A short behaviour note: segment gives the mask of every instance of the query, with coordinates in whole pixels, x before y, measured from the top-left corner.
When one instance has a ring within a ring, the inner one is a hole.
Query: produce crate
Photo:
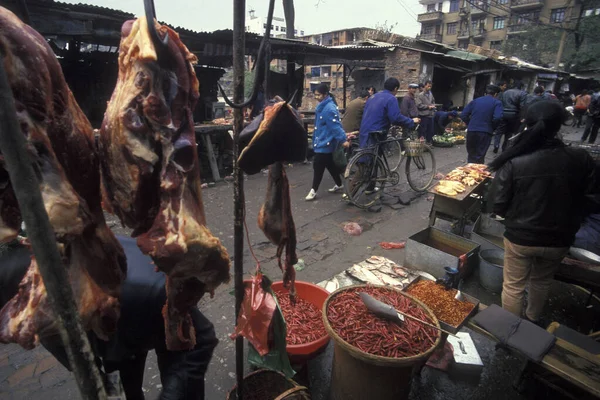
[[[459,269],[461,278],[468,277],[477,265],[478,255],[480,245],[474,242],[448,232],[437,229],[433,227],[429,227],[409,237],[406,243],[405,254],[404,267],[428,272],[438,279],[445,275],[444,267],[447,266]],[[460,267],[460,263],[459,256],[466,254],[466,261],[464,266]]]
[[[500,222],[491,218],[486,214],[481,214],[476,221],[473,228],[470,239],[474,242],[480,244],[480,250],[491,249],[500,249],[504,250],[503,237],[505,229],[504,225]]]
[[[441,328],[455,334],[466,324],[466,322],[478,312],[479,308],[480,301],[476,298],[463,292],[462,293],[464,300],[475,305],[471,312],[456,326],[451,325],[438,317],[439,322]],[[402,289],[402,291],[408,292],[409,289],[418,282],[425,280],[432,280],[420,275],[418,278]],[[421,301],[427,305],[425,301],[421,300]]]

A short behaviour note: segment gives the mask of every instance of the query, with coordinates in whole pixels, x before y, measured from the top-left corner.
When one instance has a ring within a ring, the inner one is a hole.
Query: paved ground
[[[383,207],[379,212],[365,212],[347,205],[339,196],[327,193],[326,189],[334,185],[331,178],[326,176],[316,201],[309,203],[303,199],[309,190],[312,177],[312,165],[298,164],[288,169],[295,220],[298,233],[298,255],[305,261],[306,269],[298,273],[297,280],[318,282],[336,274],[371,255],[383,255],[399,263],[403,261],[403,250],[381,250],[377,242],[402,240],[427,226],[430,203],[427,195],[417,196],[404,181],[389,194],[412,200],[410,206],[395,205]],[[0,350],[0,399],[24,399],[39,400],[78,399],[79,395],[71,375],[42,348],[26,352],[15,345],[1,345]],[[493,343],[477,335],[473,336],[485,366],[481,379],[476,383],[453,380],[446,375],[426,368],[421,378],[414,381],[411,399],[517,399],[524,398],[514,391],[511,382],[517,376],[520,361],[502,350],[495,351]],[[202,299],[201,310],[214,322],[220,343],[216,350],[206,378],[206,399],[224,399],[235,381],[235,358],[233,342],[228,338],[234,327],[234,300],[230,292],[233,286],[229,284],[220,288],[213,299]],[[266,175],[259,174],[246,179],[247,216],[251,242],[265,272],[276,280],[281,275],[274,262],[275,248],[268,243],[256,225],[257,212],[264,198]],[[596,308],[583,308],[585,294],[572,286],[556,283],[553,289],[548,318],[576,327],[585,328],[587,323],[598,319]],[[232,185],[224,182],[204,190],[205,208],[210,228],[233,254]],[[309,374],[314,399],[327,399],[329,371],[331,367],[331,348],[322,355],[310,363]],[[434,149],[439,171],[445,173],[457,166],[465,163],[466,151],[462,145],[447,149]],[[148,399],[156,398],[161,388],[154,354],[148,358],[144,389]],[[499,302],[499,297],[485,292],[473,278],[463,289],[488,304]],[[362,235],[355,237],[344,234],[342,224],[348,221],[358,222],[364,229]],[[245,256],[245,273],[253,272],[255,266],[246,247]],[[577,139],[583,130],[565,136],[571,140]],[[114,231],[123,232],[115,223]]]

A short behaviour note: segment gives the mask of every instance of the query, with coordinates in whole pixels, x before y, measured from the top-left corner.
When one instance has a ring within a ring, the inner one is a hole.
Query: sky
[[[395,23],[394,33],[413,37],[419,32],[419,25],[416,21],[416,15],[422,12],[422,6],[418,4],[418,0],[295,0],[296,28],[302,29],[308,34],[312,34],[354,27],[374,28],[385,23],[389,26]],[[179,26],[196,31],[212,31],[220,29],[232,29],[232,20],[233,0],[154,0],[158,19],[174,26]],[[62,0],[66,2],[91,4],[122,10],[139,15],[143,15],[143,0]],[[268,8],[268,0],[246,0],[247,11],[253,8],[256,12],[256,16],[266,16]],[[281,0],[276,0],[274,16],[283,17],[283,6]]]

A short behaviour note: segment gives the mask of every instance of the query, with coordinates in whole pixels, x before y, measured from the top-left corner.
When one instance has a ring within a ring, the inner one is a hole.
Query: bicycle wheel
[[[350,161],[345,171],[344,176],[345,181],[344,184],[345,191],[348,201],[360,208],[365,209],[370,207],[378,201],[384,189],[387,176],[387,170],[382,160],[373,152],[358,152]]]
[[[402,161],[402,154],[401,146],[399,141],[395,141],[391,142],[385,143],[384,150],[389,167],[392,172],[398,169]]]
[[[406,172],[407,180],[410,186],[414,191],[421,192],[426,191],[433,181],[436,171],[436,164],[433,152],[429,147],[425,147],[422,154],[416,157],[408,156],[406,158]]]

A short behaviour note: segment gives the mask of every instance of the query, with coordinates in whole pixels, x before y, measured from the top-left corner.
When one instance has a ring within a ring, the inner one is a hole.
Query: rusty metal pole
[[[26,143],[16,117],[15,103],[3,64],[0,60],[0,147],[19,206],[47,293],[51,305],[57,322],[58,328],[77,382],[82,398],[86,400],[107,399],[102,379],[94,362],[94,356],[80,320],[66,269],[62,263],[52,227],[44,207],[38,181],[33,169],[30,158],[26,151]]]
[[[244,228],[244,218],[245,200],[243,182],[244,184],[244,176],[239,166],[238,159],[240,151],[239,144],[239,136],[244,127],[243,109],[233,108],[234,122],[233,127],[234,135],[233,139],[234,143],[234,273],[235,295],[235,317],[237,322],[244,296],[243,275],[243,256],[244,246],[243,242]],[[244,66],[245,48],[245,13],[246,5],[245,0],[233,0],[233,20],[233,99],[234,103],[244,103],[244,78],[245,70]],[[236,359],[237,399],[243,400],[244,352],[243,338],[238,336],[235,343]],[[265,61],[257,59],[260,64]],[[264,77],[257,76],[258,80]]]

